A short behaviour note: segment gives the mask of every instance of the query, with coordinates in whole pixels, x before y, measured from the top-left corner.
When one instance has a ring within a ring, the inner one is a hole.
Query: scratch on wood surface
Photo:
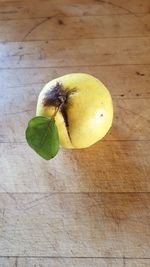
[[[128,108],[125,108],[119,105],[117,106],[124,111],[125,111],[125,113],[131,112],[130,113],[139,117],[142,119],[143,119],[149,123],[150,122],[149,119],[148,119],[145,117],[136,112],[135,112],[132,110]]]
[[[5,211],[5,207],[2,211],[2,215],[4,218]]]
[[[25,113],[32,111],[31,109],[26,109],[28,110],[24,110],[15,112],[4,113],[2,114],[6,116],[9,115],[15,115]]]
[[[26,38],[36,29],[41,25],[47,21],[58,15],[59,14],[55,14],[55,15],[44,18],[43,20],[39,22],[30,29],[25,35],[22,39],[21,42],[25,41]]]
[[[26,53],[20,54],[19,55],[20,51],[17,51],[17,52],[13,54],[9,54],[8,52],[7,57],[19,57],[19,61],[20,60],[25,56],[30,56],[34,54],[32,53]]]
[[[52,242],[48,237],[50,235],[45,234],[43,228],[42,231],[43,236],[47,242],[48,242],[50,246],[54,251],[55,252],[57,253],[57,256],[59,256],[59,254],[55,246]],[[41,229],[40,228],[40,230],[41,230]]]
[[[26,38],[37,28],[51,18],[47,17],[45,18],[41,21],[35,25],[26,33],[21,42],[25,41]]]
[[[8,242],[9,245],[9,243],[12,244],[14,247],[14,245],[13,241],[5,236],[1,235],[0,234],[0,239],[2,239]],[[8,222],[7,221],[7,223],[8,223]]]
[[[125,257],[123,257],[123,267],[127,266],[126,265]]]
[[[18,144],[26,144],[26,142],[24,141],[4,141],[0,140],[0,144],[11,144],[9,145],[13,144],[11,145]]]
[[[22,211],[26,211],[31,209],[35,207],[40,205],[40,201],[46,199],[50,197],[50,194],[49,194],[45,196],[43,196],[40,198],[38,198],[26,204],[30,206],[26,207],[21,208]],[[33,204],[34,203],[34,205],[30,205]]]
[[[1,185],[0,184],[0,188],[2,188],[2,189],[9,197],[15,201],[16,204],[16,198],[12,195],[14,194],[9,192]]]
[[[19,55],[19,62],[22,60],[24,55]]]
[[[15,267],[18,267],[18,257],[16,257],[15,263]]]
[[[7,224],[7,218],[5,218],[5,207],[4,209],[3,207],[2,212],[0,212],[0,214],[3,216],[0,216],[0,226],[1,228],[3,224]],[[0,208],[0,210],[1,210],[1,209]]]
[[[99,2],[110,5],[114,7],[116,7],[121,9],[131,14],[136,16],[137,15],[130,10],[119,5],[113,3],[109,1],[101,0],[97,0],[97,2]]]
[[[9,11],[0,11],[0,14],[14,14],[18,12],[15,10],[11,10]]]
[[[101,204],[101,202],[97,201],[98,200],[89,193],[87,193],[88,197],[92,200],[92,204],[89,205],[88,208],[89,213],[92,209],[93,210],[94,207],[99,207]],[[91,198],[91,196],[92,196],[92,197]]]

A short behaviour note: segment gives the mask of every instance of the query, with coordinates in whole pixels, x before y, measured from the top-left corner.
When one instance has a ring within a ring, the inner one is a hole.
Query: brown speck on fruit
[[[124,94],[121,94],[121,97],[124,97]]]
[[[140,96],[141,95],[137,93],[136,96]]]

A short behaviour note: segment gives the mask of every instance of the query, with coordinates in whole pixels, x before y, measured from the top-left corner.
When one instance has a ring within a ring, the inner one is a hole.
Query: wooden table
[[[126,267],[150,267],[150,123],[149,119],[150,115],[150,0],[13,0],[0,0],[0,139],[0,267],[7,267]],[[88,149],[75,151],[61,149],[57,157],[48,162],[41,159],[28,147],[25,141],[24,133],[28,120],[35,115],[35,110],[38,94],[45,83],[54,78],[70,72],[85,72],[93,74],[104,82],[111,92],[113,99],[115,113],[113,127],[104,139]]]

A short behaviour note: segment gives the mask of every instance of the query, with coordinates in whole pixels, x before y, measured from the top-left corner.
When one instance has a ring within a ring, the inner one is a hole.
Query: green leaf
[[[55,122],[54,118],[50,118],[39,116],[33,118],[28,122],[28,126],[26,130],[26,139],[30,147],[36,151],[40,156],[47,160],[49,160],[54,157],[57,153],[59,149],[59,138],[58,131]]]

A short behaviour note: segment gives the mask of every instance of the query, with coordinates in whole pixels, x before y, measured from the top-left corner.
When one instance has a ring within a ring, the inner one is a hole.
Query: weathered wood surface
[[[150,249],[149,245],[150,235],[149,229],[150,215],[150,201],[149,194],[144,193],[110,194],[103,193],[99,194],[82,193],[78,194],[65,193],[53,194],[11,194],[1,193],[0,198],[1,222],[1,230],[2,228],[0,243],[0,256],[35,256],[64,257],[141,257],[145,258],[149,257]]]
[[[111,15],[128,14],[132,14],[137,15],[135,14],[149,13],[150,7],[149,0],[121,0],[123,1],[117,0],[113,0],[109,1],[105,0],[71,0],[73,1],[67,0],[50,0],[52,1],[46,0],[44,2],[41,0],[30,0],[22,1],[24,0],[19,1],[13,0],[0,0],[0,19],[21,19],[28,18],[49,17],[57,15],[70,16],[78,16],[101,15]]]
[[[10,192],[139,192],[150,192],[150,186],[149,182],[150,172],[149,164],[150,158],[150,141],[116,141],[98,142],[96,145],[88,149],[79,151],[65,150],[61,149],[56,158],[49,162],[45,162],[40,158],[29,148],[25,144],[9,143],[0,144],[1,166],[1,180],[0,191],[3,192],[7,191]]]
[[[0,173],[0,267],[121,267],[150,267],[150,262],[150,124],[150,13],[150,4],[149,0],[42,0],[0,0]],[[90,73],[103,81],[107,86],[112,94],[114,106],[114,122],[110,131],[104,139],[88,149],[75,151],[61,149],[57,157],[49,162],[44,161],[35,154],[25,143],[24,133],[28,119],[34,115],[38,94],[45,83],[50,80],[70,72],[83,72]]]
[[[137,38],[121,38],[101,39],[90,39],[68,40],[42,41],[38,41],[10,43],[0,43],[0,68],[25,68],[42,67],[54,67],[87,66],[103,65],[130,64],[150,64],[150,59],[148,55],[150,54],[150,37]]]
[[[74,258],[70,259],[66,258],[49,258],[45,257],[39,258],[41,257],[35,258],[24,258],[16,257],[18,258],[13,258],[9,257],[11,258],[2,258],[0,263],[0,267],[47,267],[73,267],[93,267],[91,266],[98,267],[124,267],[123,264],[123,260],[119,259],[114,259],[86,258]],[[140,267],[147,267],[145,266],[137,266]]]
[[[56,40],[83,39],[87,38],[92,39],[96,38],[119,37],[127,37],[150,36],[150,14],[144,14],[136,16],[133,14],[128,15],[123,15],[101,16],[89,16],[81,17],[77,16],[72,17],[56,16],[52,17],[37,19],[29,19],[1,21],[0,26],[0,41],[12,41],[39,40]]]
[[[135,260],[131,259],[126,260],[123,262],[125,262],[125,266],[128,267],[149,267],[150,265],[150,259],[133,259]]]
[[[150,80],[150,66],[144,65],[124,65],[122,66],[91,66],[83,67],[81,66],[73,67],[43,68],[45,69],[37,68],[13,69],[0,69],[0,78],[1,76],[0,91],[2,96],[2,90],[8,90],[7,93],[9,97],[12,97],[14,93],[18,94],[20,92],[25,91],[29,94],[29,90],[34,90],[35,96],[37,96],[44,84],[48,81],[68,73],[81,72],[90,73],[98,78],[99,76],[101,80],[109,89],[113,98],[119,98],[123,99],[128,98],[146,98],[150,98],[150,86],[149,88]],[[11,89],[7,88],[11,86]],[[2,97],[5,97],[4,93]]]
[[[99,267],[148,267],[150,266],[150,260],[148,259],[113,259],[109,258],[105,259],[95,258],[70,258],[72,259],[64,258],[49,258],[45,257],[31,258],[10,257],[8,258],[1,258],[0,266],[3,267],[36,267],[51,267],[49,266],[56,267],[71,267],[69,266],[76,267],[92,267],[90,266]]]

